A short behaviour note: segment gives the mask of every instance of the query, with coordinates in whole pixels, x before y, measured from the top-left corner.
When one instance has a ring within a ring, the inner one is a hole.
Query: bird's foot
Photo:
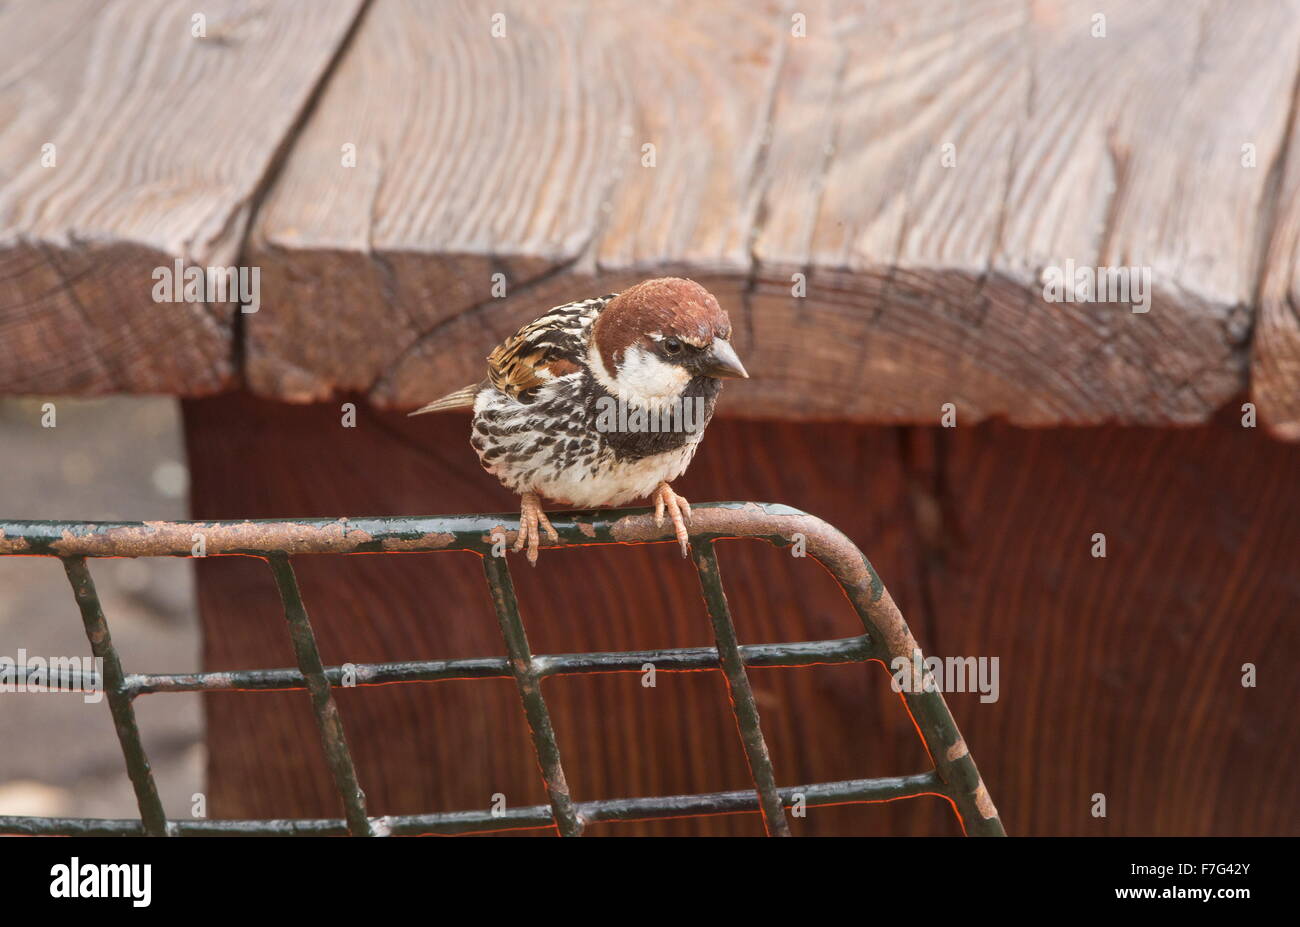
[[[559,542],[559,536],[542,509],[540,498],[536,493],[528,492],[521,495],[521,505],[520,526],[516,541],[512,548],[515,553],[527,548],[526,556],[531,565],[536,565],[540,540],[540,529],[544,529],[552,542]]]
[[[667,482],[661,482],[652,495],[655,506],[655,524],[662,527],[665,509],[667,509],[675,530],[676,537],[680,545],[683,557],[687,557],[689,540],[686,524],[691,518],[691,510],[688,501],[682,496],[674,491]]]

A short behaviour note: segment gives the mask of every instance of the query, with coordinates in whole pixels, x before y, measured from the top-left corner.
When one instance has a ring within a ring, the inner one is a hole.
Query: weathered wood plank
[[[1300,91],[1299,75],[1290,117],[1288,145],[1268,167],[1270,183],[1265,209],[1273,218],[1269,232],[1267,255],[1263,265],[1253,346],[1251,396],[1257,405],[1260,418],[1272,433],[1289,440],[1300,440],[1300,139],[1300,121],[1296,117]]]
[[[662,272],[688,273],[709,283],[737,317],[740,347],[758,376],[732,397],[729,410],[751,415],[928,422],[950,401],[966,422],[999,415],[1022,424],[1198,422],[1245,387],[1253,307],[1264,293],[1254,362],[1263,417],[1283,435],[1300,437],[1300,329],[1287,302],[1294,244],[1289,204],[1299,171],[1287,171],[1300,16],[1294,4],[1042,2],[845,5],[626,5],[575,0],[549,5],[376,0],[300,138],[292,130],[358,13],[359,0],[317,5],[308,19],[280,5],[214,4],[206,40],[190,36],[192,10],[171,2],[95,4],[68,0],[0,9],[0,115],[0,379],[8,392],[215,392],[245,373],[258,392],[299,401],[357,389],[383,405],[408,406],[480,375],[480,358],[495,341],[546,306]],[[230,263],[238,256],[263,270],[264,305],[240,340],[228,304],[153,304],[151,271],[179,257],[196,264]],[[1040,274],[1065,264],[1150,267],[1151,312],[1134,315],[1126,305],[1044,302]],[[244,234],[281,151],[292,149],[245,249]],[[791,296],[793,273],[807,275],[807,295]],[[55,167],[40,165],[45,143],[58,145]],[[356,167],[344,167],[343,146],[356,145]],[[506,297],[493,294],[494,273],[505,275]]]
[[[370,391],[396,405],[438,387],[426,370],[435,351],[444,374],[467,382],[478,377],[487,348],[540,309],[597,290],[605,292],[678,263],[700,274],[706,267],[744,279],[758,199],[751,183],[784,38],[776,5],[594,4],[580,0],[549,4],[463,2],[431,5],[382,1],[375,4],[269,196],[251,242],[250,259],[262,267],[267,288],[292,294],[248,326],[248,377],[256,391],[298,399],[320,398],[336,388]],[[494,299],[492,274],[508,277],[508,299]],[[505,36],[492,37],[493,13],[503,11]],[[344,167],[341,149],[356,145],[356,167]],[[644,144],[654,144],[654,167],[642,166]]]
[[[833,144],[814,202],[814,230],[806,249],[789,249],[780,238],[759,238],[760,284],[753,301],[758,403],[764,413],[780,409],[784,390],[816,403],[809,411],[885,420],[934,420],[942,403],[953,402],[968,422],[997,414],[1019,424],[1199,422],[1243,387],[1267,170],[1243,170],[1241,144],[1252,141],[1263,165],[1283,146],[1300,29],[1296,7],[1197,3],[1003,3],[989,1],[924,9],[887,3],[877,15],[842,25],[835,38],[847,57],[836,98]],[[1041,272],[1072,260],[1078,266],[1149,266],[1153,291],[1149,313],[1134,314],[1128,305],[1045,302]],[[803,224],[808,202],[774,203],[767,229]],[[785,272],[809,269],[809,299],[791,300]],[[807,365],[793,346],[817,343],[819,363]],[[1096,14],[1106,16],[1106,37],[1090,34]],[[940,154],[948,142],[956,165],[946,168]]]
[[[171,268],[177,258],[198,266],[235,264],[247,224],[270,168],[360,10],[362,0],[334,0],[313,4],[311,17],[287,4],[215,0],[202,6],[203,24],[195,23],[196,5],[172,0],[103,3],[98,0],[30,1],[0,5],[0,380],[6,393],[103,393],[121,391],[206,394],[229,385],[236,371],[233,304],[154,303],[155,267]]]
[[[708,280],[740,323],[738,341],[758,376],[728,400],[729,411],[758,415],[931,422],[950,401],[967,422],[998,415],[1022,424],[1199,422],[1246,386],[1249,330],[1268,223],[1269,163],[1283,151],[1297,65],[1300,11],[1287,4],[1015,2],[852,5],[802,4],[807,36],[792,35],[792,9],[772,2],[719,9],[683,3],[620,5],[574,1],[543,6],[466,1],[431,9],[403,0],[377,0],[257,220],[250,252],[282,299],[248,323],[248,382],[262,394],[309,401],[338,389],[365,390],[381,405],[408,406],[480,376],[481,358],[497,339],[551,303],[616,288],[649,273],[682,272]],[[1150,268],[1150,312],[1133,314],[1128,304],[1045,302],[1042,271],[1066,264]],[[791,297],[791,273],[807,274],[807,296]],[[1242,168],[1242,145],[1249,142],[1262,169]],[[356,167],[341,166],[341,147],[356,144]],[[493,297],[493,273],[507,277],[506,297]],[[656,145],[654,168],[641,165],[644,143]],[[505,36],[491,34],[496,11],[504,11]],[[1105,37],[1094,37],[1095,14],[1105,15]]]

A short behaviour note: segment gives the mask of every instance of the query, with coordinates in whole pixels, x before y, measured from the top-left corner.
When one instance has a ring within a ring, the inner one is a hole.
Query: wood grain
[[[268,287],[294,295],[248,325],[248,381],[257,392],[299,400],[323,398],[336,388],[367,391],[391,405],[403,405],[449,378],[467,382],[481,377],[481,360],[499,339],[553,304],[615,289],[675,265],[743,281],[759,203],[751,180],[761,155],[768,97],[780,62],[783,26],[773,4],[739,5],[454,2],[433,6],[400,0],[375,3],[269,196],[251,239],[250,259],[263,267]],[[505,274],[509,297],[493,299],[493,273]],[[642,166],[642,145],[655,144],[655,167]],[[356,145],[356,167],[342,166],[341,149]],[[492,15],[504,14],[506,35],[492,37]]]
[[[691,500],[774,499],[820,514],[846,532],[870,556],[927,654],[1000,658],[1000,698],[988,705],[972,692],[947,697],[1009,831],[1014,834],[1295,834],[1300,792],[1290,772],[1296,766],[1300,591],[1295,582],[1300,516],[1292,485],[1300,451],[1228,417],[1188,430],[1115,428],[1026,430],[991,424],[947,430],[716,420],[680,488]],[[327,403],[298,408],[235,395],[185,404],[196,518],[509,511],[516,500],[479,472],[468,447],[466,418],[449,414],[414,420],[359,404],[356,429],[341,428],[339,408]],[[513,805],[544,800],[518,699],[509,683],[459,682],[365,688],[342,693],[340,705],[371,807],[383,813],[483,808],[498,791]],[[660,674],[658,687],[645,690],[636,675],[583,676],[544,683],[570,784],[577,800],[745,787],[744,759],[717,673]],[[295,565],[327,662],[486,656],[504,652],[474,555],[450,554],[298,558]],[[710,631],[694,577],[670,545],[545,551],[536,570],[512,563],[524,620],[537,653],[709,645]],[[753,671],[763,725],[780,784],[918,771],[928,763],[884,672],[875,665]],[[216,816],[340,816],[304,693],[207,695],[211,811]],[[841,595],[823,571],[756,541],[720,544],[721,569],[742,643],[845,637],[859,630]],[[197,564],[207,669],[292,666],[284,623],[266,565],[234,557]],[[942,802],[921,800],[814,810],[793,825],[805,834],[947,834],[956,823]],[[599,833],[759,833],[755,815],[592,828]],[[1093,818],[1091,795],[1107,795],[1108,818]],[[1095,531],[1107,536],[1107,558],[1090,556]],[[1244,663],[1257,666],[1258,688],[1242,688]]]
[[[1300,656],[1296,570],[1300,539],[1300,501],[1293,489],[1298,450],[1242,425],[1231,412],[1198,429],[1058,429],[1023,431],[1000,425],[917,432],[929,452],[916,454],[943,504],[923,556],[925,597],[932,605],[930,649],[945,654],[1000,656],[1002,698],[987,706],[971,693],[949,696],[1010,833],[1046,835],[1295,835],[1300,790],[1290,773],[1298,756],[1300,680],[1288,669]],[[1094,533],[1105,534],[1106,558],[1093,558]],[[1106,795],[1107,815],[1092,817],[1093,795]],[[1245,663],[1256,667],[1258,687],[1243,687]]]
[[[952,401],[969,422],[1000,415],[1017,424],[1200,422],[1243,387],[1267,187],[1268,171],[1241,168],[1242,140],[1255,142],[1263,166],[1282,151],[1297,64],[1295,8],[1245,9],[1224,4],[984,3],[946,7],[948,15],[926,16],[913,5],[886,5],[883,14],[843,25],[835,37],[845,56],[831,130],[833,149],[815,196],[809,245],[790,251],[780,236],[759,238],[760,282],[752,307],[762,412],[777,410],[787,381],[820,412],[879,420],[935,421],[941,404]],[[1079,266],[1149,266],[1154,290],[1149,314],[1134,314],[1128,305],[1044,302],[1041,272],[1072,259]],[[772,206],[767,228],[807,228],[807,204],[789,200]],[[788,297],[788,277],[762,267],[812,271],[806,309]],[[820,331],[828,332],[816,364],[803,364],[799,348]],[[1242,68],[1259,90],[1247,103],[1227,74]],[[1092,18],[1106,15],[1106,38],[1091,36]],[[951,142],[956,166],[944,168],[938,150]],[[1257,48],[1277,47],[1278,55],[1261,68]]]
[[[410,407],[481,376],[481,359],[501,336],[556,302],[610,291],[654,272],[708,278],[737,320],[743,353],[756,375],[734,407],[741,415],[933,423],[949,401],[969,423],[997,415],[1018,423],[1200,423],[1245,387],[1254,300],[1271,223],[1269,165],[1284,157],[1300,43],[1300,10],[1283,4],[1034,2],[799,4],[807,36],[792,36],[793,6],[582,3],[531,5],[465,1],[432,9],[403,0],[377,0],[256,221],[251,251],[286,299],[248,324],[248,383],[261,394],[306,401],[358,389],[383,406]],[[1151,311],[1135,315],[1127,304],[1045,302],[1041,272],[1065,264],[1150,268]],[[340,147],[357,145],[357,167],[341,167]],[[1258,170],[1242,167],[1243,143],[1254,144]],[[656,167],[641,166],[642,143],[656,144]],[[791,296],[793,273],[807,275],[807,296]],[[506,36],[491,36],[491,14],[505,13]],[[492,296],[492,273],[509,280],[505,298]],[[1094,14],[1106,15],[1106,37],[1092,36]],[[949,142],[957,163],[940,160]]]
[[[509,511],[518,501],[481,473],[468,448],[468,419],[456,414],[412,419],[359,406],[356,429],[341,428],[338,408],[327,404],[296,407],[232,396],[186,403],[196,518],[218,514]],[[518,697],[510,681],[368,687],[341,694],[340,707],[370,807],[380,813],[481,809],[500,791],[511,807],[545,801]],[[544,686],[573,795],[581,800],[745,788],[751,781],[719,673],[661,673],[654,688],[643,688],[639,674],[549,679]],[[775,498],[834,518],[869,552],[903,609],[914,603],[904,551],[910,524],[893,434],[830,427],[716,422],[681,489],[690,499]],[[476,555],[451,554],[296,558],[295,567],[327,663],[501,655],[504,651]],[[711,632],[694,573],[671,545],[544,551],[537,569],[511,564],[533,652],[560,653],[711,645]],[[875,665],[755,671],[753,681],[779,782],[786,784],[921,771],[929,766],[923,747],[883,672]],[[207,697],[210,806],[213,816],[333,816],[339,813],[304,693],[238,693]],[[852,636],[862,627],[831,578],[814,564],[758,542],[720,543],[720,566],[742,643]],[[265,564],[231,557],[197,563],[207,668],[293,665],[283,618]],[[888,804],[815,809],[793,826],[804,833],[955,833],[957,822],[944,801],[919,799]],[[592,832],[671,834],[759,834],[757,816],[739,815],[692,821],[603,825]],[[912,628],[923,641],[927,628],[920,620]]]
[[[1256,403],[1259,416],[1272,433],[1289,440],[1300,440],[1300,145],[1297,141],[1300,125],[1296,118],[1297,109],[1293,100],[1286,149],[1269,167],[1269,195],[1265,208],[1272,217],[1263,264],[1253,345],[1251,397]],[[1300,99],[1300,80],[1298,76],[1296,95]]]
[[[287,4],[226,1],[208,6],[210,37],[191,38],[190,9],[170,0],[135,3],[62,0],[0,9],[0,113],[8,117],[0,137],[0,376],[9,392],[155,391],[199,396],[245,382],[262,395],[303,402],[355,390],[381,406],[410,407],[481,376],[480,360],[501,337],[555,303],[618,289],[651,274],[682,273],[709,283],[736,318],[740,346],[755,377],[734,410],[751,416],[932,424],[949,402],[966,423],[999,416],[1019,424],[1200,423],[1247,386],[1255,311],[1254,388],[1265,421],[1282,437],[1300,437],[1300,327],[1294,319],[1294,91],[1300,67],[1300,11],[1293,5],[1167,0],[1139,5],[1084,0],[885,3],[730,4],[372,0],[331,0],[302,17]],[[263,310],[235,320],[228,305],[152,304],[150,272],[177,257],[196,264],[247,263],[263,272]],[[1041,274],[1065,265],[1149,268],[1151,311],[1135,315],[1126,304],[1045,302]],[[39,164],[45,142],[58,145],[57,167]]]
[[[230,266],[239,258],[247,225],[273,163],[360,9],[360,0],[331,0],[315,4],[309,18],[286,4],[216,0],[203,6],[207,37],[192,36],[194,4],[167,0],[101,2],[94,0],[31,1],[0,5],[0,347],[0,380],[6,393],[93,394],[120,391],[204,394],[229,386],[237,373],[232,304],[154,303],[152,270],[180,258],[189,264]],[[41,162],[46,144],[54,145],[52,165]]]

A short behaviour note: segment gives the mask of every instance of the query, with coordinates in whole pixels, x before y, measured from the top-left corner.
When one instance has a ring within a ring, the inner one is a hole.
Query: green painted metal
[[[83,620],[85,631],[95,657],[102,660],[104,690],[141,815],[143,832],[149,836],[165,836],[167,832],[166,817],[147,756],[144,751],[131,697],[125,690],[123,669],[102,610],[94,583],[83,557],[71,557],[63,560],[63,565]]]
[[[704,647],[603,653],[534,655],[533,666],[539,678],[597,673],[640,672],[646,663],[652,663],[658,673],[716,669],[719,665],[718,650]],[[128,674],[123,685],[131,696],[161,692],[289,690],[306,688],[302,672],[292,668],[181,674]],[[426,661],[412,661],[353,665],[349,677],[354,686],[467,679],[514,679],[508,659],[500,657]],[[861,636],[837,640],[740,646],[741,658],[747,667],[791,667],[862,662],[870,658],[869,638]],[[343,686],[344,668],[330,665],[323,671],[332,686]],[[101,684],[96,674],[72,674],[73,684],[97,687]]]
[[[575,806],[579,818],[587,823],[668,819],[696,815],[751,813],[761,810],[753,789],[722,792],[583,802]],[[377,833],[399,836],[477,834],[496,831],[554,828],[553,812],[548,804],[493,811],[473,811],[383,816],[371,820]],[[807,808],[857,802],[877,802],[928,795],[941,795],[944,787],[935,770],[905,777],[852,780],[778,788],[778,794],[786,808],[800,800]],[[291,820],[187,820],[171,822],[171,829],[180,836],[347,836],[347,822],[340,819],[299,819]],[[127,819],[0,817],[0,833],[31,835],[139,836],[143,833],[140,821]]]
[[[372,831],[366,812],[364,793],[360,786],[330,683],[326,677],[315,636],[291,566],[286,556],[277,554],[267,558],[280,595],[298,665],[309,691],[326,758],[337,790],[343,801],[350,834],[354,836],[372,836]]]
[[[562,837],[580,836],[582,823],[575,810],[561,763],[560,753],[547,706],[541,692],[541,680],[535,666],[519,611],[508,566],[503,558],[488,556],[483,561],[494,607],[507,649],[509,664],[517,686],[531,733],[535,752],[542,771],[555,823]]]
[[[722,583],[712,540],[693,544],[692,554],[703,594],[712,623],[720,662],[724,675],[733,712],[744,747],[752,778],[758,792],[765,830],[768,836],[790,836],[789,824],[777,789],[774,772],[766,743],[762,734],[757,705],[745,669]]]
[[[199,835],[452,834],[528,828],[553,828],[563,835],[578,835],[585,823],[759,811],[769,834],[788,834],[785,807],[879,801],[929,795],[949,800],[968,835],[1003,835],[1004,830],[964,741],[939,691],[904,693],[904,701],[935,765],[918,775],[778,787],[745,667],[882,661],[920,653],[905,623],[869,562],[846,537],[820,520],[782,504],[716,503],[693,506],[691,531],[694,559],[717,647],[614,653],[536,655],[531,654],[506,562],[493,548],[503,532],[519,530],[515,515],[144,523],[0,522],[0,555],[56,556],[65,564],[95,655],[104,657],[104,685],[142,817],[139,821],[0,816],[0,834]],[[356,665],[350,669],[357,685],[510,677],[518,686],[550,804],[515,809],[369,817],[330,687],[342,685],[342,668],[323,666],[309,618],[290,565],[290,556],[318,553],[388,553],[468,550],[483,558],[486,577],[507,650],[507,657]],[[249,691],[304,688],[310,693],[326,756],[345,809],[343,820],[166,821],[130,706],[139,694],[186,691]],[[665,672],[721,669],[756,788],[744,791],[577,802],[569,794],[541,683],[546,677],[595,672],[639,672],[646,662]],[[199,539],[207,556],[245,555],[267,560],[276,579],[299,667],[188,674],[123,674],[84,559],[93,557],[192,556]],[[850,639],[740,646],[726,602],[713,541],[737,537],[758,538],[782,547],[798,543],[834,576],[863,623],[864,634]],[[561,513],[550,517],[563,545],[674,543],[671,525],[656,525],[647,509]]]

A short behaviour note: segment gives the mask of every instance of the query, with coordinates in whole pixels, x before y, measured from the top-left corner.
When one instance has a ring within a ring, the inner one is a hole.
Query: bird
[[[690,503],[669,485],[686,471],[711,420],[723,379],[750,377],[733,346],[730,316],[706,288],[689,279],[668,277],[646,280],[617,293],[558,305],[518,330],[487,355],[487,377],[418,408],[409,415],[472,408],[471,443],[483,468],[520,497],[520,527],[513,548],[536,566],[542,530],[555,543],[560,539],[542,507],[542,498],[581,509],[615,507],[639,498],[653,499],[656,525],[663,526],[666,511],[684,557],[688,555]]]

